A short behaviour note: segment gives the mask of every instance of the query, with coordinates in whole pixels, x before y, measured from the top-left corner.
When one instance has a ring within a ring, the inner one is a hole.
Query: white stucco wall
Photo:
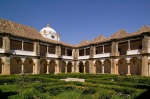
[[[110,57],[110,53],[101,53],[103,54],[98,54],[94,55],[94,58],[99,58],[106,57]]]

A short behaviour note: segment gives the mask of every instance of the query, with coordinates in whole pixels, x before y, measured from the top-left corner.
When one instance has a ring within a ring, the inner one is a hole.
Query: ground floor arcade
[[[80,73],[93,73],[110,74],[129,75],[141,75],[142,73],[143,68],[142,65],[142,61],[141,57],[132,57],[128,58],[122,57],[115,59],[115,66],[112,64],[114,60],[108,58],[104,59],[97,59],[90,61],[92,60],[80,60],[76,61],[70,60],[63,60],[47,58],[43,58],[39,59],[32,57],[27,57],[11,56],[6,61],[5,57],[0,57],[0,74],[18,74],[23,72],[33,74],[48,74],[53,73],[51,74],[62,73],[71,73],[75,72]],[[150,75],[150,64],[148,64],[148,69],[147,67],[148,75]],[[6,66],[7,65],[9,66]]]

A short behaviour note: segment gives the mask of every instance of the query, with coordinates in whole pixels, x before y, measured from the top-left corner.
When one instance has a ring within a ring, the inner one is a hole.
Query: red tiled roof
[[[149,27],[145,25],[143,26],[137,31],[132,34],[140,34],[144,32],[150,32],[150,27]]]
[[[72,47],[78,47],[87,46],[91,44],[94,44],[104,42],[110,41],[112,39],[119,39],[123,38],[130,37],[134,36],[139,35],[144,32],[149,32],[150,34],[150,27],[146,26],[141,27],[139,30],[133,33],[128,33],[124,30],[122,29],[118,31],[114,34],[108,38],[105,38],[105,37],[101,35],[92,40],[93,41],[84,40],[78,44],[76,45],[74,45],[60,41],[51,40],[47,38],[45,38],[35,29],[33,27],[27,26],[13,22],[12,22],[8,20],[2,19],[0,17],[0,33],[8,33],[14,36],[15,36],[31,39],[38,39],[42,41],[56,44],[61,44],[65,46]]]
[[[73,45],[63,42],[52,40],[51,40],[47,38],[45,38],[35,29],[33,27],[27,26],[13,22],[12,22],[8,20],[2,19],[0,17],[0,33],[8,33],[14,36],[17,36],[30,39],[38,39],[42,41],[49,42],[49,43],[62,44],[68,46],[73,47]]]
[[[130,34],[126,32],[126,31],[122,29],[118,31],[117,32],[108,38],[113,39],[114,39],[122,37],[127,36]]]
[[[77,46],[78,47],[85,46],[91,43],[89,42],[91,41],[86,40],[84,40],[75,46]]]
[[[105,40],[106,38],[104,36],[100,35],[101,36],[98,36],[91,41],[94,43]]]

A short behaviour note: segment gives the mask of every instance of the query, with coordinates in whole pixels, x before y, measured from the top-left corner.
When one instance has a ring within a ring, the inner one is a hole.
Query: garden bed
[[[62,97],[65,99],[116,99],[148,99],[150,96],[150,77],[132,76],[121,76],[105,74],[86,74],[77,73],[73,74],[59,74],[55,75],[51,74],[45,75],[44,74],[40,75],[29,75],[25,74],[21,75],[0,75],[0,97],[4,98],[5,99],[9,98],[10,99],[58,99],[62,99]],[[68,82],[59,79],[65,79],[67,78],[71,80]],[[80,82],[79,80],[84,80],[84,82]]]

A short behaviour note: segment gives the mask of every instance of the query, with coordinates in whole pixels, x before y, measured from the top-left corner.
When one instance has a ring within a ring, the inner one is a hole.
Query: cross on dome
[[[50,27],[50,24],[48,22],[47,27]]]

